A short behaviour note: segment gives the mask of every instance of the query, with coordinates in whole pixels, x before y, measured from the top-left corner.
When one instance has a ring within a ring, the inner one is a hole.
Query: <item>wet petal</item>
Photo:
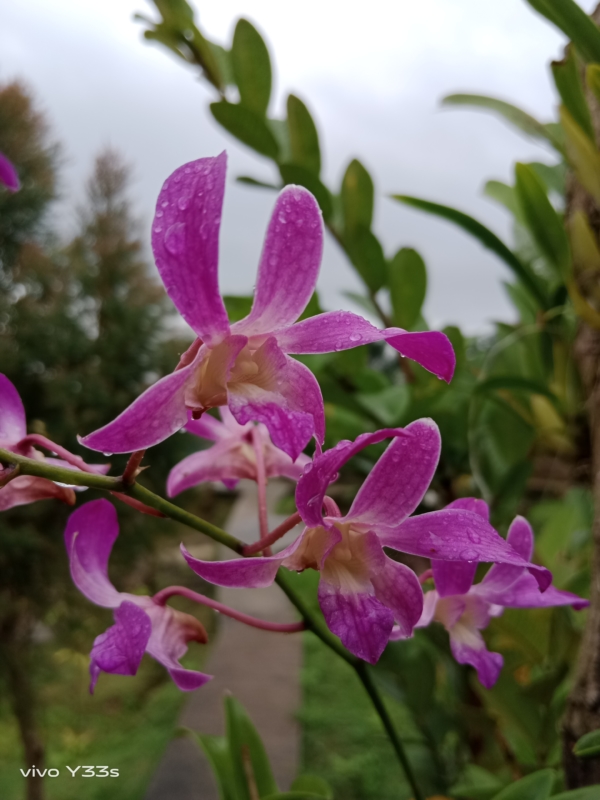
[[[438,332],[427,332],[411,333],[398,328],[378,329],[361,316],[347,311],[335,311],[313,316],[286,329],[274,331],[279,344],[285,352],[299,354],[310,354],[334,352],[378,341],[385,340],[403,355],[417,362],[426,369],[447,382],[451,381],[456,361],[452,346],[445,334]]]
[[[10,160],[2,153],[0,153],[0,183],[4,185],[9,191],[14,192],[18,191],[20,187],[20,183],[16,169]]]
[[[287,186],[278,197],[268,228],[260,263],[253,306],[248,317],[235,325],[235,331],[248,335],[266,333],[293,323],[304,310],[314,291],[320,266],[323,246],[323,229],[322,216],[318,205],[312,194],[301,186]]]
[[[207,642],[206,632],[200,622],[194,617],[188,614],[177,611],[167,606],[159,606],[155,605],[147,610],[152,623],[152,633],[146,649],[148,653],[166,668],[177,686],[184,691],[191,691],[201,687],[213,677],[197,671],[186,669],[179,663],[179,659],[187,652],[187,642],[192,641],[203,643]]]
[[[317,527],[323,524],[322,510],[323,500],[329,485],[335,480],[340,469],[354,455],[369,445],[380,442],[387,438],[405,436],[405,430],[401,428],[388,428],[372,433],[361,434],[355,441],[342,440],[333,448],[314,457],[313,462],[306,467],[304,473],[298,483],[296,491],[296,502],[298,510],[306,524],[310,527]]]
[[[218,279],[219,233],[225,184],[226,156],[224,152],[214,158],[205,158],[182,165],[165,181],[158,198],[152,230],[152,246],[156,264],[168,294],[184,319],[203,341],[209,344],[230,332],[228,318],[219,290]]]
[[[488,505],[485,501],[480,499],[466,497],[468,498],[460,498],[448,504],[445,508],[448,509],[460,509],[469,511],[480,515],[488,522],[490,514]]]
[[[377,662],[388,642],[394,624],[394,613],[369,592],[343,592],[322,579],[319,584],[318,596],[320,606],[329,629],[338,636],[346,648],[355,655],[372,664]]]
[[[427,627],[433,620],[437,604],[439,597],[436,590],[425,592],[423,600],[423,610],[420,618],[415,627]],[[402,637],[398,634],[402,632],[394,630],[391,639],[395,640]]]
[[[244,478],[256,480],[256,464],[248,456],[237,439],[231,442],[224,439],[208,449],[191,454],[180,462],[170,471],[167,482],[167,495],[172,497],[189,488],[206,481],[222,481],[226,483]]]
[[[533,554],[534,540],[533,529],[527,520],[521,516],[517,516],[511,524],[507,536],[507,542],[527,561],[531,560]]]
[[[446,509],[408,518],[398,528],[391,529],[381,528],[377,532],[382,543],[403,552],[428,558],[453,561],[495,562],[526,568],[535,576],[542,591],[551,583],[551,573],[544,568],[525,561],[480,515],[459,509]]]
[[[380,548],[384,558],[379,569],[371,576],[376,598],[384,605],[393,611],[396,631],[396,638],[407,638],[412,636],[414,628],[419,621],[423,610],[423,592],[415,573],[408,567],[387,557]]]
[[[19,476],[0,488],[0,511],[46,499],[56,499],[71,505],[75,505],[76,499],[73,488],[60,486],[52,481],[32,476]]]
[[[438,463],[441,447],[441,440],[438,427],[432,419],[421,419],[408,425],[404,430],[406,435],[393,440],[373,468],[360,489],[345,519],[375,525],[396,526],[416,509],[430,485]]]
[[[15,444],[27,435],[25,410],[18,391],[12,383],[5,375],[0,373],[0,446],[5,446],[9,444]]]
[[[482,636],[477,629],[467,627],[459,623],[450,630],[450,643],[452,654],[458,663],[471,665],[476,669],[479,681],[488,690],[496,683],[503,665],[503,658],[500,654],[488,651]]]
[[[65,531],[65,543],[70,562],[71,575],[76,587],[92,602],[103,607],[116,607],[120,605],[122,596],[111,583],[108,577],[108,560],[119,531],[116,510],[106,499],[100,499],[83,505],[70,515]]]
[[[502,583],[495,580],[483,581],[474,588],[478,595],[490,603],[513,608],[534,608],[570,605],[576,610],[580,610],[589,606],[589,601],[569,592],[560,590],[551,585],[544,592],[540,592],[537,582],[528,572],[522,570],[514,581]],[[497,566],[491,569],[497,570]]]
[[[184,400],[187,383],[190,379],[196,366],[193,365],[167,375],[150,387],[113,421],[81,439],[81,443],[90,449],[108,453],[129,453],[150,447],[164,440],[182,428],[187,423],[188,415]]]
[[[494,564],[484,577],[479,591],[494,596],[499,596],[503,593],[522,576],[524,570],[504,564]],[[525,560],[530,560],[533,553],[533,531],[527,520],[518,515],[510,526],[507,537],[508,542]]]
[[[444,561],[433,559],[431,561],[436,590],[441,598],[454,595],[462,595],[467,593],[471,587],[477,570],[478,562],[462,561]]]
[[[188,411],[188,420],[185,426],[186,431],[198,437],[212,441],[217,441],[222,438],[229,437],[231,434],[227,427],[219,420],[208,413],[204,413],[199,419],[193,419],[191,411]]]
[[[136,675],[150,638],[152,627],[151,621],[145,611],[132,602],[124,601],[114,612],[115,624],[95,639],[91,654],[90,672],[91,676],[90,692],[93,693],[100,671],[114,674],[127,675]]]

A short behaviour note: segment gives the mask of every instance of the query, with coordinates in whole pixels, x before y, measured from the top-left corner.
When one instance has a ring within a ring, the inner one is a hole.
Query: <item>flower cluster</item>
[[[166,489],[171,497],[200,482],[219,480],[232,489],[242,477],[256,482],[262,502],[260,537],[240,558],[217,562],[196,559],[182,546],[183,557],[194,572],[213,585],[236,587],[270,586],[281,567],[298,572],[312,568],[320,573],[318,599],[327,626],[355,656],[375,664],[390,640],[409,638],[416,628],[439,622],[447,628],[455,660],[474,666],[486,687],[495,683],[502,665],[501,655],[488,652],[480,631],[507,607],[523,608],[562,605],[584,608],[588,601],[554,588],[549,570],[532,562],[533,534],[526,520],[517,517],[505,541],[489,523],[487,504],[477,499],[461,499],[440,510],[415,515],[434,476],[441,450],[441,434],[432,419],[418,419],[407,426],[366,433],[323,452],[325,413],[319,385],[310,370],[290,355],[325,353],[383,340],[442,379],[450,381],[456,360],[448,339],[438,331],[411,333],[398,328],[378,329],[363,318],[346,311],[324,313],[298,321],[315,289],[323,248],[323,225],[316,199],[303,187],[286,186],[276,201],[263,248],[252,309],[246,319],[230,324],[218,287],[218,241],[225,180],[225,154],[183,165],[166,181],[159,196],[153,226],[152,243],[157,266],[167,292],[196,337],[173,372],[154,384],[114,421],[80,440],[92,450],[130,454],[156,444],[182,428],[214,444],[187,457],[171,471]],[[106,565],[119,530],[113,505],[101,500],[86,504],[72,514],[64,534],[73,580],[89,601],[114,610],[115,624],[95,640],[91,654],[92,690],[101,671],[134,675],[146,651],[165,666],[179,688],[191,691],[211,677],[182,667],[179,662],[190,641],[206,642],[206,631],[195,618],[167,607],[166,598],[181,593],[255,626],[285,632],[302,629],[302,624],[277,625],[256,620],[180,587],[169,587],[152,598],[120,592],[109,582]],[[106,467],[90,466],[42,437],[27,436],[23,407],[14,386],[0,375],[0,446],[38,459],[34,444],[49,448],[73,468],[105,473]],[[327,492],[343,466],[364,447],[391,439],[344,516]],[[265,481],[277,475],[296,481],[296,515],[270,535],[266,527]],[[72,490],[45,479],[21,476],[0,489],[0,509],[52,496],[75,502]],[[305,528],[292,544],[272,555],[270,546],[301,519]],[[431,569],[419,578],[403,560],[403,553],[431,560]],[[479,584],[472,584],[477,567],[482,561],[493,565]],[[313,460],[302,452],[313,437],[316,441]],[[427,579],[432,578],[436,589],[423,592]],[[209,412],[219,408],[220,420]]]

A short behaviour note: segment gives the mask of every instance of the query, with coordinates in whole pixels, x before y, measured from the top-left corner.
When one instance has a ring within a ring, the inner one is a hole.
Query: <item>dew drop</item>
[[[106,457],[112,457],[113,455],[113,453],[109,452],[103,452],[103,456]]]
[[[281,224],[286,224],[287,222],[285,215],[280,213],[278,216],[278,219]]]
[[[179,209],[182,211],[186,210],[188,206],[190,197],[185,196],[181,196],[178,200],[177,204]]]
[[[349,337],[350,341],[354,342],[358,342],[360,341],[362,337],[360,334],[356,333],[352,333]]]
[[[467,548],[460,553],[460,558],[469,561],[473,561],[477,559],[478,555],[477,551]]]
[[[156,213],[156,217],[160,218],[161,217],[162,217],[164,212],[161,210],[157,210]]]
[[[481,542],[481,538],[479,534],[472,530],[468,530],[468,537],[473,543],[478,544]]]
[[[166,248],[171,255],[177,255],[181,254],[185,247],[185,223],[177,223],[167,229],[164,242]]]
[[[165,200],[165,201],[162,202],[161,205],[163,208],[167,208],[169,206],[169,202]]]

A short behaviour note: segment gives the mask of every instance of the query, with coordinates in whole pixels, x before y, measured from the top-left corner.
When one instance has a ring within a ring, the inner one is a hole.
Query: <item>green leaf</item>
[[[305,104],[295,95],[289,94],[287,101],[287,115],[291,149],[291,159],[294,164],[304,167],[318,176],[321,168],[321,159],[318,133],[314,122]]]
[[[547,141],[556,146],[556,142],[551,132],[547,130],[543,124],[521,109],[509,103],[497,98],[475,94],[463,94],[447,95],[442,101],[443,105],[467,106],[497,113],[512,125],[531,138]]]
[[[566,57],[559,61],[552,61],[551,67],[555,84],[563,103],[570,113],[575,121],[590,138],[594,139],[594,131],[590,112],[585,95],[581,79],[580,67],[573,47],[569,47]]]
[[[191,6],[184,0],[152,0],[157,9],[165,21],[177,25],[183,25],[193,23],[194,19],[194,12]]]
[[[590,786],[563,792],[552,796],[551,800],[597,800],[600,795],[600,784]]]
[[[427,288],[427,273],[424,261],[416,250],[409,248],[401,248],[389,263],[388,274],[388,281],[395,325],[410,331],[418,320],[425,297]]]
[[[539,394],[547,397],[555,403],[558,403],[558,399],[543,383],[530,379],[518,376],[493,376],[478,382],[473,388],[473,392],[477,394],[485,394],[493,391],[504,390],[521,391],[533,394]]]
[[[514,187],[500,181],[494,180],[489,180],[484,187],[484,195],[504,206],[518,221],[522,221],[522,214],[516,196]]]
[[[317,291],[314,291],[306,307],[298,319],[298,321],[323,313],[323,309],[321,308],[319,299]]]
[[[578,740],[573,749],[573,752],[577,757],[582,759],[596,757],[600,756],[600,729],[587,733]]]
[[[410,403],[410,390],[406,385],[388,387],[376,393],[358,393],[354,396],[358,404],[367,412],[376,418],[379,423],[386,428],[401,424],[402,418]]]
[[[548,198],[544,185],[531,167],[518,163],[515,168],[517,197],[527,226],[540,250],[550,265],[554,267],[558,275],[565,280],[569,277],[571,269],[571,258],[569,242],[562,220],[553,207]]]
[[[462,333],[458,327],[453,325],[450,325],[443,328],[442,332],[447,336],[451,343],[456,357],[456,371],[460,370],[466,361],[466,344]]]
[[[264,797],[263,800],[322,800],[323,795],[312,792],[300,790],[300,791],[281,792]]]
[[[289,131],[287,120],[267,118],[266,123],[274,136],[279,148],[279,162],[286,163],[291,160],[291,149]]]
[[[600,64],[589,64],[586,69],[586,83],[598,101],[600,99]]]
[[[531,7],[550,21],[566,34],[572,41],[583,58],[587,62],[600,62],[600,31],[594,22],[574,0],[526,0]]]
[[[256,187],[269,189],[278,191],[281,187],[276,185],[256,179],[250,176],[236,176],[236,181],[243,184],[250,185]]]
[[[248,788],[248,781],[253,779],[260,798],[279,792],[275,782],[267,755],[259,735],[242,705],[233,696],[226,696],[225,701],[226,723],[227,736],[231,755],[234,779],[239,791],[239,800],[251,800],[253,795]]]
[[[531,272],[530,268],[517,257],[495,234],[475,219],[462,212],[450,207],[406,195],[392,195],[393,198],[405,204],[440,217],[457,225],[473,236],[485,247],[489,249],[504,261],[530,291],[542,308],[546,308],[548,303],[535,275]]]
[[[578,210],[571,215],[569,221],[568,228],[573,256],[574,265],[577,269],[592,272],[600,272],[600,250],[594,233],[590,225],[586,215],[583,211]]]
[[[236,322],[247,316],[250,312],[253,301],[253,296],[235,296],[227,295],[222,297],[230,322]]]
[[[208,41],[194,25],[183,32],[187,45],[193,53],[195,60],[202,68],[207,79],[211,83],[219,90],[224,89],[224,79],[220,67],[219,59],[214,50],[212,43]]]
[[[328,189],[322,184],[317,175],[304,167],[293,164],[281,164],[279,168],[281,176],[285,184],[294,184],[303,186],[309,190],[315,197],[321,209],[324,219],[328,220],[331,216],[333,208],[332,199]]]
[[[279,149],[276,139],[264,120],[250,109],[238,104],[233,104],[223,100],[210,104],[210,109],[216,121],[235,137],[256,151],[270,158],[277,160]]]
[[[567,167],[565,163],[562,161],[553,165],[540,162],[531,162],[528,164],[534,171],[546,186],[549,192],[554,192],[563,198],[566,188]]]
[[[241,105],[251,110],[261,117],[265,115],[268,107],[271,93],[272,77],[269,53],[265,43],[258,31],[248,20],[241,18],[237,23],[234,33],[231,51],[231,56],[234,78],[239,90]]]
[[[494,774],[483,768],[475,764],[468,764],[462,773],[457,783],[450,788],[450,792],[453,797],[468,800],[488,800],[498,793],[503,787],[503,782],[498,779]]]
[[[293,781],[291,788],[292,792],[309,792],[319,796],[328,800],[333,800],[333,791],[327,782],[318,776],[310,775],[301,775]]]
[[[344,243],[348,254],[352,263],[371,292],[375,293],[384,285],[386,278],[387,266],[382,247],[375,235],[366,227],[358,225],[353,229],[352,233],[345,238]]]
[[[354,159],[349,165],[343,178],[341,190],[341,198],[345,230],[350,233],[359,225],[369,229],[372,222],[374,203],[374,186],[370,174],[358,160]]]
[[[206,756],[212,768],[213,773],[217,781],[220,800],[237,800],[238,796],[236,792],[235,784],[232,778],[232,765],[228,743],[225,737],[214,736],[199,734],[189,731],[200,745]]]
[[[555,777],[554,771],[550,769],[546,769],[534,773],[506,787],[495,796],[492,800],[547,800],[552,789]]]
[[[231,58],[231,52],[215,42],[208,41],[208,45],[212,51],[219,68],[223,83],[227,86],[234,86],[236,85]]]
[[[567,158],[576,175],[578,180],[587,191],[593,196],[596,201],[600,203],[600,156],[594,142],[590,139],[576,122],[565,106],[560,107],[560,117],[565,136],[565,145]]]

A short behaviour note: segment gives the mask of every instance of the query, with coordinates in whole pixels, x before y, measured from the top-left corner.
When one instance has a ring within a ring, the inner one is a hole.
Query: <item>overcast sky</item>
[[[440,109],[439,99],[449,92],[466,91],[493,94],[515,102],[545,121],[553,117],[556,101],[549,76],[548,62],[559,55],[565,39],[521,0],[368,0],[303,0],[302,4],[275,0],[220,0],[210,3],[195,2],[201,28],[213,38],[228,44],[237,17],[247,16],[268,40],[276,72],[273,108],[282,113],[287,92],[292,91],[304,99],[316,119],[321,136],[325,178],[337,190],[347,162],[357,156],[370,169],[377,186],[376,228],[389,256],[400,246],[415,246],[425,257],[431,275],[425,313],[431,325],[459,323],[469,331],[486,330],[492,319],[511,317],[500,281],[508,275],[503,265],[456,229],[385,199],[389,193],[409,193],[453,205],[473,214],[506,238],[510,236],[508,215],[481,196],[487,178],[509,180],[514,160],[553,160],[552,153],[525,140],[494,118],[476,112]],[[164,179],[181,163],[228,149],[230,162],[221,240],[221,289],[226,293],[250,293],[274,195],[234,183],[235,174],[249,174],[267,179],[274,177],[271,163],[245,149],[216,126],[206,107],[213,96],[192,70],[141,38],[141,26],[131,19],[135,11],[153,16],[153,7],[144,0],[20,0],[0,6],[0,81],[24,77],[36,93],[64,152],[63,199],[60,216],[65,232],[73,225],[74,209],[95,154],[107,143],[117,147],[134,168],[133,198],[147,237],[156,197]],[[340,292],[358,288],[358,281],[332,242],[327,244],[319,285],[325,307],[352,307]],[[586,0],[584,6],[589,12],[595,3]]]

